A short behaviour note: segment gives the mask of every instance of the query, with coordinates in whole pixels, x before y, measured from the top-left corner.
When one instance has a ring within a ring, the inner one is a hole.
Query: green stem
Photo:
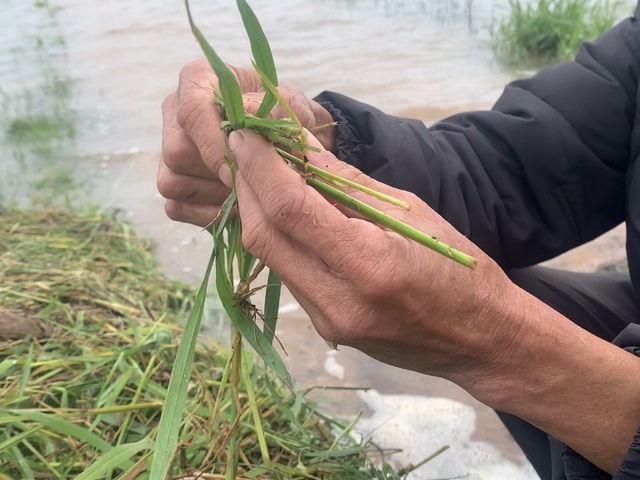
[[[236,417],[236,420],[232,426],[233,430],[230,434],[230,440],[229,440],[226,476],[226,480],[236,480],[239,462],[238,441],[239,433],[236,427],[237,423],[237,419],[240,414],[241,409],[239,395],[239,385],[241,368],[242,352],[242,337],[238,330],[234,328],[234,339],[232,351],[231,382],[233,399],[231,403],[230,414]]]
[[[152,370],[155,366],[156,357],[154,353],[151,357],[148,363],[147,367],[143,373],[135,393],[131,401],[131,404],[135,405],[138,401],[143,389],[146,385]],[[122,424],[120,428],[120,432],[118,438],[116,442],[116,446],[121,444],[124,440],[127,433],[129,425],[132,419],[133,411],[129,411]]]
[[[432,454],[416,464],[411,464],[405,467],[398,471],[398,475],[407,475],[425,464],[429,462],[450,448],[450,446],[445,445]]]
[[[413,240],[471,269],[475,269],[477,265],[477,260],[473,257],[468,255],[449,246],[433,237],[429,236],[405,223],[398,220],[382,212],[314,177],[308,175],[306,182],[321,193],[354,210],[360,213],[371,220],[396,232],[405,237]]]
[[[254,423],[262,458],[265,465],[270,465],[271,462],[268,449],[257,400],[253,390],[252,382],[250,376],[248,366],[246,361],[243,356],[242,365],[242,374],[246,387],[252,413],[254,419]]]
[[[343,178],[339,176],[315,166],[277,147],[276,151],[284,158],[301,167],[306,171],[311,172],[320,176],[324,179],[331,182],[337,187],[351,187],[385,202],[402,208],[408,211],[412,208],[408,203],[404,201],[349,180]]]

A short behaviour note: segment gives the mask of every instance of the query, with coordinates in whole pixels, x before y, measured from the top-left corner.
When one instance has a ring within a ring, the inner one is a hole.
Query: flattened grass
[[[0,471],[5,478],[26,479],[49,478],[96,478],[149,479],[149,461],[158,430],[158,423],[182,331],[181,323],[194,304],[195,293],[191,287],[165,279],[152,257],[149,244],[138,238],[128,225],[98,213],[39,212],[12,210],[0,215],[0,316],[5,308],[45,323],[51,336],[0,341]],[[210,341],[197,343],[184,415],[171,478],[225,478],[228,439],[234,434],[240,459],[237,478],[307,478],[392,479],[401,477],[387,465],[374,466],[369,455],[381,453],[372,445],[359,442],[348,427],[322,414],[305,396],[307,392],[291,390],[257,363],[247,351],[242,354],[243,370],[235,401],[228,378],[222,376],[231,354]],[[261,417],[259,432],[254,417]]]

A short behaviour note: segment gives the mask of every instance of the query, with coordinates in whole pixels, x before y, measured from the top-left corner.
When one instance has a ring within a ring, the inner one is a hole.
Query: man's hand
[[[239,211],[243,224],[243,245],[279,274],[311,319],[318,333],[330,342],[351,346],[388,364],[450,379],[493,408],[516,414],[564,442],[605,470],[614,472],[626,452],[640,420],[640,385],[627,379],[638,377],[640,359],[590,334],[511,283],[496,264],[418,198],[375,181],[326,152],[308,154],[309,161],[332,172],[404,200],[413,207],[410,212],[370,199],[366,200],[390,214],[479,259],[475,272],[425,247],[375,225],[344,207],[333,205],[312,188],[277,155],[271,145],[251,131],[232,132],[230,144],[238,166],[236,181]]]
[[[355,191],[349,193],[452,246],[478,258],[478,269],[473,271],[413,241],[373,224],[348,208],[334,205],[306,183],[303,177],[289,168],[266,141],[252,131],[231,133],[230,144],[238,165],[236,184],[245,248],[279,273],[311,318],[320,335],[331,342],[355,347],[384,362],[404,368],[446,377],[464,372],[470,377],[496,370],[509,351],[510,339],[518,329],[518,324],[505,325],[504,310],[489,321],[482,314],[506,309],[499,302],[515,288],[494,262],[413,194],[395,189],[373,180],[352,167],[340,162],[328,151],[307,153],[310,162],[339,175],[406,201],[413,208],[408,212]],[[308,142],[322,148],[310,134]],[[507,347],[502,349],[493,348],[498,343]]]
[[[163,126],[162,159],[160,163],[157,179],[158,190],[167,200],[165,206],[166,213],[171,219],[203,226],[210,224],[216,216],[222,203],[229,194],[229,190],[220,179],[228,180],[229,173],[224,164],[224,143],[223,134],[219,127],[222,120],[218,107],[214,103],[213,89],[219,85],[216,77],[205,60],[190,62],[181,70],[178,90],[166,98],[162,106]],[[279,91],[293,109],[304,127],[310,129],[333,122],[331,116],[319,103],[307,99],[300,91],[282,86]],[[264,94],[258,74],[252,70],[230,67],[235,74],[243,93],[245,110],[250,113],[256,113]],[[334,128],[328,127],[318,131],[318,137],[327,149],[333,148]],[[286,114],[280,106],[276,106],[270,116],[282,117]]]

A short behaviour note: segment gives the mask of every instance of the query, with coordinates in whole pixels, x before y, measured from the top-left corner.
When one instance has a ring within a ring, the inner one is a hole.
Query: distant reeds
[[[499,60],[508,65],[524,67],[539,67],[555,62],[573,59],[581,43],[592,40],[614,25],[621,2],[605,0],[600,1],[578,0],[538,0],[534,2],[524,2],[520,0],[509,0],[510,13],[497,23],[492,32],[493,47]]]

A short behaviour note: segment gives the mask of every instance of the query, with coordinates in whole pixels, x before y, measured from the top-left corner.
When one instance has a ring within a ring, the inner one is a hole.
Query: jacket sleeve
[[[543,70],[530,79],[516,81],[508,86],[491,111],[473,112],[455,115],[428,128],[420,121],[386,115],[372,107],[336,93],[324,92],[315,98],[331,111],[338,123],[335,154],[382,182],[416,193],[505,268],[528,266],[553,257],[598,236],[623,221],[625,212],[625,173],[630,159],[640,61],[640,27],[636,16],[624,21],[593,42],[584,45],[574,61],[562,63]]]

